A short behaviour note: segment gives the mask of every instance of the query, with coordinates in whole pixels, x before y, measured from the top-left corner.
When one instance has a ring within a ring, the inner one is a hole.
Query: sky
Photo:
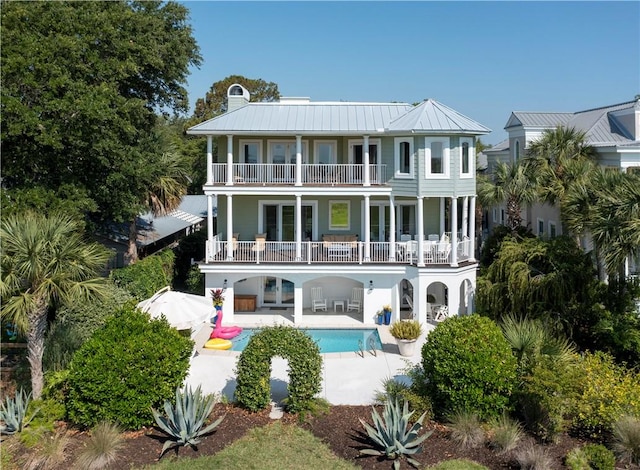
[[[609,2],[431,2],[427,1],[395,2],[376,1],[334,2],[292,1],[230,2],[193,0],[181,2],[190,10],[191,25],[203,59],[199,68],[192,67],[187,86],[192,111],[197,98],[203,98],[213,83],[235,74],[276,83],[282,97],[309,97],[313,101],[419,102],[428,98],[434,99],[492,129],[492,133],[482,138],[483,142],[494,145],[507,137],[504,127],[512,111],[573,112],[630,101],[640,93],[640,1]]]

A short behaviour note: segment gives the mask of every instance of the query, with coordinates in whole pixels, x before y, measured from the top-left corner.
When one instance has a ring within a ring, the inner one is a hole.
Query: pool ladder
[[[374,356],[377,357],[377,352],[375,348],[375,343],[372,337],[371,336],[368,340],[368,345],[369,347],[368,352]],[[358,340],[358,344],[359,350],[355,352],[360,355],[363,359],[364,357],[364,344],[362,340]]]

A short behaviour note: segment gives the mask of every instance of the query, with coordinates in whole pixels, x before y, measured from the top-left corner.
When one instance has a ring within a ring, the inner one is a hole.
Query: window
[[[498,212],[497,208],[493,208],[493,221],[494,223],[498,223]]]
[[[394,140],[395,152],[395,176],[402,178],[414,178],[414,163],[413,138],[397,138]]]
[[[292,164],[296,163],[296,141],[269,141],[269,163],[280,164]],[[308,142],[302,141],[301,145],[302,157],[302,161],[303,163],[307,161],[307,148]]]
[[[329,201],[329,230],[350,230],[350,201]]]
[[[503,224],[505,223],[505,210],[503,209],[501,209],[501,214],[500,223]]]
[[[426,137],[425,142],[426,177],[446,178],[449,177],[449,137]]]
[[[460,148],[461,150],[460,176],[463,178],[468,178],[473,177],[473,163],[475,159],[475,153],[472,138],[460,138],[461,144]]]
[[[557,235],[556,227],[556,223],[552,221],[549,221],[549,237],[551,238],[555,238]]]
[[[314,163],[319,164],[337,164],[337,153],[336,151],[337,145],[336,141],[316,141],[314,149]]]
[[[261,163],[261,141],[244,141],[240,140],[240,159],[241,163],[245,163],[252,164]]]
[[[515,142],[514,155],[514,161],[516,162],[519,160],[520,156],[520,144],[519,140],[516,140]]]
[[[537,233],[538,236],[541,237],[544,235],[544,220],[538,218],[537,221],[538,228]]]

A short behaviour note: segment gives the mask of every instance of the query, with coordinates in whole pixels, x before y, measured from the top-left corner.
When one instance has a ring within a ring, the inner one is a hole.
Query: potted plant
[[[213,304],[216,310],[221,310],[224,302],[223,289],[213,289],[212,288],[211,293]]]
[[[389,325],[391,322],[392,310],[391,306],[387,304],[383,306],[383,310],[384,322],[385,325]]]
[[[376,324],[378,325],[382,325],[384,321],[384,314],[383,310],[380,310],[376,312]]]
[[[402,320],[393,323],[389,330],[391,335],[396,339],[401,356],[413,356],[415,348],[415,343],[422,333],[422,326],[417,320]]]

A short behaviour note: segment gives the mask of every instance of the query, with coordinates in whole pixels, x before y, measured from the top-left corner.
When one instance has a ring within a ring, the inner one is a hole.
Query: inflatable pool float
[[[222,324],[222,320],[223,314],[222,310],[219,310],[216,317],[215,324],[213,331],[211,332],[210,339],[218,338],[225,339],[229,339],[233,338],[238,335],[242,332],[242,328],[237,326],[223,327]]]
[[[229,350],[232,346],[232,342],[227,339],[218,338],[209,339],[205,344],[203,348],[218,350]]]

